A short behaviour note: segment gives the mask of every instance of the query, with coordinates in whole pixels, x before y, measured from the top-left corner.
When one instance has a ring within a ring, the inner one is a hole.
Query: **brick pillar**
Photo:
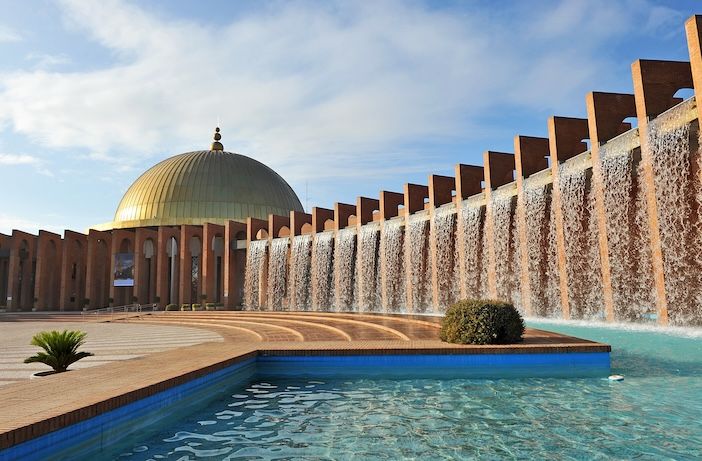
[[[513,181],[514,169],[515,162],[514,154],[490,151],[484,152],[484,167],[486,210],[485,230],[486,234],[488,261],[487,271],[488,279],[488,289],[490,296],[494,299],[498,298],[496,275],[496,259],[494,243],[494,219],[491,201],[493,190],[501,186],[509,183]]]
[[[158,296],[162,305],[173,304],[180,305],[180,299],[178,299],[179,291],[177,288],[172,290],[169,284],[169,277],[177,287],[180,274],[179,267],[179,257],[180,227],[176,226],[160,226],[157,230],[156,255],[156,296]],[[174,249],[169,248],[171,238],[175,239],[176,244]],[[174,250],[173,260],[169,261],[169,251]]]
[[[35,304],[36,310],[55,310],[59,309],[60,302],[61,266],[63,243],[60,235],[41,230],[40,229],[37,241],[37,260],[34,292],[36,300]]]
[[[200,296],[202,292],[202,252],[203,248],[202,243],[202,226],[192,225],[182,225],[181,229],[179,254],[180,260],[180,277],[179,296],[181,304],[197,304],[201,303]],[[195,296],[193,298],[192,279],[192,257],[196,255],[199,259],[199,264],[197,288],[194,291]],[[191,240],[194,236],[199,240],[199,246],[195,246],[191,245]]]
[[[461,201],[471,196],[482,193],[482,183],[484,176],[484,168],[480,166],[457,164],[455,167],[457,215],[457,235],[461,236],[464,235],[463,222],[460,215],[462,206]],[[466,299],[468,295],[466,288],[467,280],[465,256],[466,251],[464,239],[460,238],[457,240],[459,261],[459,275],[460,284],[459,291],[461,299]]]
[[[202,293],[208,295],[204,303],[214,303],[219,297],[217,290],[217,277],[222,278],[224,270],[224,254],[222,254],[222,273],[217,273],[217,257],[214,246],[216,238],[224,238],[224,226],[210,223],[207,223],[202,226],[203,230],[201,265],[201,281]],[[220,283],[221,287],[225,284]],[[202,303],[202,300],[197,301]]]
[[[135,284],[133,292],[137,299],[137,303],[147,304],[156,302],[155,298],[157,296],[157,278],[158,232],[148,228],[137,228],[135,232],[134,258],[135,262],[134,275]],[[149,249],[152,253],[150,258],[147,258],[146,248],[149,241]],[[163,308],[165,302],[158,302]]]
[[[668,325],[668,301],[665,285],[665,275],[656,197],[655,183],[652,166],[653,160],[653,154],[648,141],[648,125],[650,120],[681,101],[673,96],[679,89],[693,87],[691,63],[685,62],[639,60],[632,63],[632,73],[637,116],[641,148],[646,195],[654,281],[655,285],[658,316],[658,322],[663,325]]]
[[[414,284],[412,278],[412,264],[410,252],[407,249],[407,225],[409,222],[410,215],[425,209],[425,201],[429,196],[429,191],[428,186],[406,183],[404,186],[404,203],[405,221],[406,225],[405,230],[405,266],[406,286],[407,312],[416,312],[421,306],[414,305],[414,292],[417,288]]]
[[[610,322],[614,321],[614,297],[613,293],[609,246],[607,231],[607,219],[605,203],[603,178],[601,170],[602,160],[600,154],[600,146],[616,136],[630,129],[631,125],[622,121],[626,118],[636,116],[634,96],[629,94],[590,92],[586,98],[589,132],[591,139],[591,148],[593,175],[593,185],[595,196],[594,210],[597,222],[602,278],[603,297],[606,319]]]
[[[587,145],[581,140],[589,138],[588,124],[586,119],[553,116],[548,119],[549,145],[553,181],[552,204],[554,210],[558,259],[561,303],[564,319],[570,319],[570,305],[566,259],[566,250],[564,232],[564,223],[562,201],[559,191],[559,164],[587,150]]]
[[[21,310],[27,311],[31,310],[33,306],[34,288],[34,267],[36,256],[37,236],[16,230],[13,230],[12,235],[12,244],[10,248],[10,252],[8,268],[9,277],[7,296],[8,309],[16,311]]]
[[[537,172],[548,168],[548,162],[546,158],[549,152],[549,140],[545,138],[526,136],[515,136],[514,141],[516,178],[518,195],[516,214],[520,253],[518,256],[520,260],[520,289],[523,308],[526,315],[533,315],[534,311],[532,304],[532,291],[529,264],[529,243],[527,237],[527,229],[526,210],[524,198],[524,179]]]
[[[59,307],[61,311],[68,310],[80,310],[83,306],[83,300],[86,298],[85,287],[87,253],[87,235],[65,229],[64,233],[62,259],[61,263],[60,300]]]
[[[98,231],[91,229],[88,235],[86,275],[86,294],[89,300],[89,307],[93,309],[98,308],[106,307],[108,303],[110,278],[111,258],[110,252],[112,245],[112,234],[108,231]]]
[[[226,308],[231,309],[242,304],[243,300],[243,284],[246,259],[246,224],[235,221],[229,221],[225,224],[224,237],[224,271],[223,301]]]
[[[438,271],[446,269],[439,267],[438,243],[435,237],[436,233],[434,219],[430,219],[430,237],[429,242],[431,281],[432,301],[435,312],[445,309],[449,300],[447,295],[442,293],[441,280]],[[429,205],[430,215],[433,217],[435,210],[443,205],[450,203],[454,203],[453,193],[456,189],[456,181],[455,177],[436,175],[430,175],[428,183],[429,193]],[[451,269],[453,266],[453,258],[454,252],[451,248],[450,253],[452,259],[449,264]],[[458,277],[458,274],[451,274],[451,277]],[[454,236],[456,232],[451,232]],[[455,246],[455,238],[453,241]]]

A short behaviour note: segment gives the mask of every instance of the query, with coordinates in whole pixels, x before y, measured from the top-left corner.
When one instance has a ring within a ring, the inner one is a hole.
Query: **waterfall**
[[[334,236],[333,232],[323,232],[314,235],[312,251],[311,268],[312,302],[312,310],[317,311],[331,311],[333,276],[333,258]]]
[[[604,317],[602,293],[601,271],[597,225],[593,215],[594,207],[594,191],[590,184],[585,164],[585,157],[577,157],[560,165],[558,184],[563,216],[566,260],[566,270],[568,281],[571,318],[580,319],[600,319]]]
[[[248,310],[258,310],[262,307],[261,304],[262,282],[265,269],[267,240],[257,240],[249,243],[246,259],[244,290],[244,307]]]
[[[519,290],[519,258],[517,252],[516,222],[514,211],[514,196],[510,190],[498,190],[491,195],[491,205],[493,224],[493,233],[492,237],[495,256],[495,276],[497,292],[497,297],[502,300],[514,302],[515,306],[520,305],[521,296]]]
[[[446,308],[458,300],[459,277],[457,260],[455,256],[456,244],[456,212],[454,207],[443,207],[437,209],[432,218],[430,226],[430,237],[435,253],[435,265],[432,269],[436,274],[438,289],[438,304],[435,308],[444,313]]]
[[[602,183],[604,194],[604,203],[612,289],[613,294],[615,319],[633,321],[638,320],[655,312],[655,302],[648,230],[646,203],[640,175],[635,167],[631,135],[616,138],[600,148],[600,168],[592,168]]]
[[[547,263],[546,282],[545,291],[546,289],[545,303],[542,307],[543,310],[541,315],[548,317],[558,318],[562,317],[562,310],[560,280],[560,275],[558,261],[558,249],[556,219],[555,207],[553,201],[553,189],[551,189],[549,204],[549,215],[547,245]]]
[[[534,315],[551,317],[560,305],[558,288],[557,253],[555,243],[555,234],[551,237],[551,204],[549,183],[538,177],[524,179],[522,197],[523,203],[518,207],[524,215],[523,219],[525,226],[527,261],[527,267],[530,291],[530,301]],[[553,249],[553,269],[548,263]],[[554,242],[551,248],[550,242]]]
[[[359,306],[359,311],[376,311],[380,309],[380,285],[379,256],[378,252],[379,248],[379,223],[370,223],[360,227],[358,239],[357,260],[357,278]]]
[[[426,215],[411,215],[407,220],[405,232],[405,246],[407,269],[409,276],[408,281],[412,284],[408,287],[411,292],[411,311],[416,312],[427,312],[432,311],[431,280],[428,246],[428,220]]]
[[[268,289],[267,293],[269,309],[275,311],[284,309],[284,304],[286,292],[287,263],[289,238],[285,237],[273,239],[271,242],[268,269]]]
[[[652,156],[652,165],[664,266],[665,288],[667,294],[669,319],[672,324],[685,325],[702,325],[700,266],[700,221],[698,208],[700,204],[700,179],[693,175],[693,166],[699,162],[699,151],[691,152],[690,133],[691,124],[682,118],[693,109],[693,101],[688,101],[660,116],[649,124],[648,141]]]
[[[384,311],[398,312],[405,309],[406,303],[406,279],[404,267],[404,254],[403,247],[404,237],[402,224],[404,220],[399,219],[383,222],[381,230],[380,247],[381,263],[381,281],[384,276],[384,287],[385,293],[382,298]]]
[[[309,310],[311,303],[311,251],[312,235],[301,235],[293,237],[292,242],[290,258],[290,278],[288,291],[290,300],[289,302],[291,310]]]
[[[484,211],[483,207],[470,204],[463,204],[459,212],[461,223],[458,227],[456,241],[460,244],[456,244],[456,260],[464,262],[461,268],[463,275],[463,290],[467,298],[481,298],[486,291],[485,285],[486,281],[484,250],[486,248],[483,241]]]
[[[356,301],[357,297],[356,288],[356,230],[352,228],[348,228],[339,231],[335,240],[334,255],[334,306],[335,310],[344,311],[357,310],[357,306]]]

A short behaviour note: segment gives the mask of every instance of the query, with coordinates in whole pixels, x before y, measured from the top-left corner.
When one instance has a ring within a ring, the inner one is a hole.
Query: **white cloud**
[[[22,154],[16,154],[0,153],[0,165],[8,166],[17,165],[38,165],[41,161],[36,157],[30,155]]]
[[[11,235],[13,229],[17,229],[25,232],[37,234],[40,229],[63,235],[64,229],[71,228],[65,226],[62,224],[56,224],[56,215],[50,215],[40,216],[41,222],[34,220],[7,214],[5,213],[0,213],[0,233]]]
[[[19,32],[7,26],[0,25],[0,43],[17,42],[22,40],[22,36]]]
[[[54,54],[56,55],[41,53],[31,53],[26,56],[26,60],[33,62],[36,69],[45,69],[70,63],[71,61],[66,54]]]
[[[115,55],[114,64],[99,70],[60,72],[37,69],[0,75],[0,120],[43,146],[86,149],[90,157],[127,171],[151,156],[162,156],[186,150],[206,148],[216,118],[222,118],[225,149],[251,154],[275,168],[285,168],[286,177],[293,180],[314,175],[361,173],[371,161],[386,160],[383,152],[396,151],[397,146],[429,138],[471,139],[482,135],[481,115],[514,109],[557,109],[580,107],[593,77],[606,78],[611,57],[602,51],[615,36],[628,37],[638,24],[661,24],[671,16],[665,8],[648,9],[646,0],[625,0],[620,2],[571,0],[517,6],[498,18],[489,11],[470,6],[462,15],[448,9],[432,9],[413,2],[283,3],[240,17],[222,26],[183,20],[165,19],[122,1],[63,1],[66,21]],[[414,167],[434,163],[419,154],[405,154]],[[573,30],[583,32],[573,41]]]

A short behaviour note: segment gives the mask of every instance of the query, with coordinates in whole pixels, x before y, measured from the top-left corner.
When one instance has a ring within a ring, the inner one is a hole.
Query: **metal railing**
[[[107,318],[102,316],[109,316],[109,320],[114,320],[116,315],[120,318],[130,317],[134,315],[134,314],[139,315],[145,312],[154,312],[158,311],[158,304],[153,304],[132,304],[121,306],[108,307],[82,311],[81,314],[82,320],[97,319],[105,319]]]

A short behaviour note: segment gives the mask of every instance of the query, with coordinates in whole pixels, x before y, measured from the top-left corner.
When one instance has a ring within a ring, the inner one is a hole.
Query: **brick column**
[[[646,194],[653,272],[655,286],[658,317],[658,322],[663,325],[668,325],[668,300],[665,285],[665,274],[656,196],[655,184],[652,166],[653,162],[653,154],[648,141],[648,125],[650,120],[681,101],[673,96],[679,89],[693,87],[691,64],[686,62],[639,60],[632,63],[632,73],[639,132],[641,144],[641,151]]]
[[[215,239],[224,237],[224,226],[210,223],[207,223],[202,225],[203,231],[201,265],[201,281],[202,293],[208,295],[203,303],[214,303],[219,297],[219,293],[217,293],[217,277],[222,277],[222,273],[217,274],[216,267],[216,256],[214,247]],[[224,272],[224,254],[222,254],[222,272]],[[198,302],[202,303],[204,301],[200,300]]]
[[[607,231],[607,219],[604,192],[603,176],[601,170],[602,160],[600,154],[600,146],[616,136],[630,129],[631,125],[622,121],[626,118],[636,116],[634,96],[629,94],[590,92],[586,98],[589,132],[591,139],[591,148],[593,175],[593,185],[595,196],[594,210],[597,222],[602,278],[603,297],[606,319],[610,322],[614,321],[614,297],[613,293],[609,246]]]
[[[64,233],[62,259],[61,264],[60,300],[59,307],[61,311],[68,310],[80,310],[83,306],[83,301],[86,297],[85,287],[87,254],[87,235],[65,229]]]
[[[168,304],[180,304],[178,297],[178,288],[171,290],[169,283],[169,274],[176,287],[179,285],[178,281],[180,272],[179,269],[179,253],[180,227],[176,226],[160,226],[157,231],[156,258],[156,291],[161,303],[165,306]],[[169,246],[171,238],[175,239],[176,243],[172,262],[169,264]]]
[[[410,215],[425,209],[425,201],[429,196],[429,191],[428,186],[406,183],[404,186],[404,206],[406,227],[405,228],[405,264],[406,286],[407,310],[411,312],[417,311],[420,306],[415,306],[413,294],[417,287],[414,284],[412,278],[412,264],[410,252],[407,251],[407,231]]]
[[[224,237],[224,243],[225,247],[224,258],[224,281],[223,292],[224,304],[226,308],[231,309],[242,304],[243,300],[243,285],[246,260],[246,224],[235,221],[229,221],[225,224]]]
[[[37,236],[16,230],[13,230],[12,235],[12,244],[10,248],[10,252],[8,268],[8,281],[7,301],[9,310],[23,310],[27,311],[31,310],[33,306],[34,288],[34,263],[36,259]]]
[[[463,236],[465,232],[463,228],[463,221],[460,216],[461,210],[461,201],[471,196],[482,193],[482,183],[484,176],[484,168],[480,166],[458,164],[455,166],[456,188],[457,218],[457,236]],[[460,238],[457,240],[459,263],[459,278],[460,282],[459,293],[461,299],[466,299],[468,295],[466,288],[467,280],[465,256],[466,251],[464,239]]]
[[[40,230],[37,241],[37,257],[35,283],[34,289],[36,301],[35,306],[37,310],[55,310],[59,308],[60,304],[60,290],[61,262],[62,258],[63,242],[60,235],[42,230]]]
[[[435,311],[439,311],[442,307],[445,309],[450,301],[448,294],[442,294],[440,283],[439,270],[444,269],[439,267],[438,243],[435,237],[436,233],[434,219],[430,219],[430,237],[429,242],[432,299],[433,306]],[[456,180],[454,177],[437,175],[430,175],[428,180],[430,215],[433,217],[435,210],[443,205],[455,202],[452,193],[456,190]],[[449,264],[453,269],[453,257],[454,251],[450,248],[451,260]],[[458,274],[450,274],[451,277],[458,277]],[[454,236],[456,232],[452,232]],[[455,246],[455,238],[453,241]]]
[[[101,308],[107,306],[110,289],[109,285],[111,277],[110,273],[111,265],[111,259],[110,251],[112,247],[112,234],[108,231],[98,231],[91,229],[88,235],[86,275],[86,294],[89,300],[89,308]]]
[[[200,296],[202,293],[202,257],[203,247],[202,226],[192,225],[182,225],[181,229],[179,254],[180,276],[179,296],[181,304],[201,304]],[[193,252],[199,257],[198,281],[194,299],[192,291],[192,262]],[[197,237],[200,242],[199,248],[193,247],[190,242],[193,237]]]
[[[589,139],[588,124],[586,119],[553,116],[548,119],[549,145],[553,181],[552,204],[554,210],[558,259],[561,303],[564,319],[570,319],[569,282],[567,273],[565,240],[564,233],[564,222],[561,196],[559,190],[559,164],[564,161],[586,151],[588,146],[581,139]]]
[[[513,176],[515,163],[514,154],[490,151],[484,152],[484,171],[486,206],[486,212],[485,229],[487,245],[488,263],[487,267],[488,285],[488,289],[490,296],[494,299],[498,298],[496,275],[496,259],[494,243],[494,218],[491,203],[493,190],[514,180]]]
[[[524,198],[524,179],[537,172],[548,168],[548,162],[546,158],[549,152],[549,140],[545,138],[526,136],[515,136],[514,140],[516,179],[518,195],[516,213],[518,237],[520,244],[520,255],[520,289],[523,308],[526,315],[533,315],[531,280],[529,266],[529,243],[527,237],[527,231],[526,208]]]

